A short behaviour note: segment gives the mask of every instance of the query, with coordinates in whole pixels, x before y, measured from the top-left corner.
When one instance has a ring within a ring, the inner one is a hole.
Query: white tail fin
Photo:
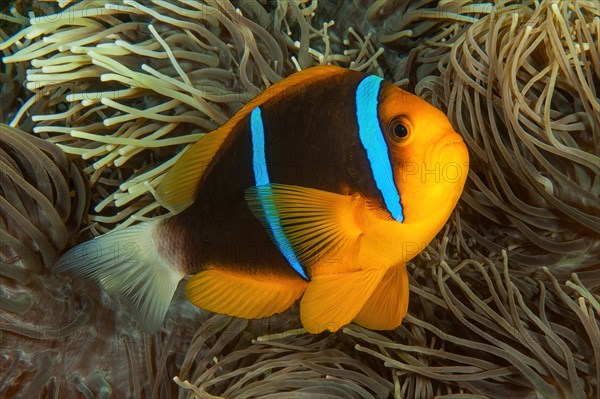
[[[57,273],[62,272],[89,279],[110,294],[124,298],[135,310],[137,319],[146,333],[152,334],[158,330],[161,325],[179,281],[184,277],[184,273],[164,261],[157,251],[158,246],[152,238],[157,222],[147,222],[107,234],[79,245],[71,249],[61,257],[52,270]]]

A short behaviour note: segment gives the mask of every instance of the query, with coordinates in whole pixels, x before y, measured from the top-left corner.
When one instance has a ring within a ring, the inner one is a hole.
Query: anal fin
[[[211,269],[199,273],[191,277],[186,286],[186,296],[195,305],[207,310],[232,316],[249,319],[266,317],[282,312],[291,306],[302,294],[306,287],[306,282],[299,277],[286,277],[271,275],[253,275],[217,269]]]
[[[311,333],[319,333],[326,330],[334,332],[352,321],[358,314],[377,288],[386,271],[382,269],[369,269],[355,272],[338,274],[330,274],[314,276],[307,288],[301,302],[301,318],[304,328]]]
[[[407,272],[405,264],[388,269],[377,288],[354,319],[354,322],[366,328],[374,330],[389,330],[397,328],[401,323],[408,310],[409,294],[409,288]]]

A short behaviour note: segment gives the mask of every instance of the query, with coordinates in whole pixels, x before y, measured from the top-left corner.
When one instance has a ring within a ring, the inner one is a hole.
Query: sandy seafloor
[[[599,398],[600,363],[599,244],[600,160],[600,7],[596,1],[286,1],[95,1],[69,2],[12,1],[3,5],[0,83],[0,398],[174,398]],[[245,103],[273,83],[299,69],[328,63],[376,74],[420,96],[444,111],[469,148],[472,166],[463,196],[449,221],[429,247],[407,265],[410,276],[410,311],[398,330],[373,332],[352,324],[335,333],[307,334],[301,330],[297,306],[265,320],[243,320],[206,312],[186,302],[181,283],[161,329],[155,336],[142,333],[126,307],[88,282],[48,271],[64,249],[99,234],[167,213],[151,195],[176,154],[224,122]]]

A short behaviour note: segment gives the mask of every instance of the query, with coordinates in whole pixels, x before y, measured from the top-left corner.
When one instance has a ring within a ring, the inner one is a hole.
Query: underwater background
[[[126,397],[163,398],[599,398],[600,362],[600,4],[596,1],[395,1],[128,0],[58,1],[9,1],[0,14],[0,78],[0,398]],[[92,237],[167,213],[154,199],[152,192],[185,147],[220,125],[267,86],[300,69],[329,63],[378,75],[442,108],[469,148],[472,168],[462,197],[449,222],[430,245],[409,264],[410,300],[408,316],[397,330],[373,332],[351,324],[336,333],[308,334],[302,331],[297,307],[267,319],[246,320],[208,313],[188,303],[180,286],[159,334],[144,335],[124,307],[90,283],[48,272],[64,249]]]

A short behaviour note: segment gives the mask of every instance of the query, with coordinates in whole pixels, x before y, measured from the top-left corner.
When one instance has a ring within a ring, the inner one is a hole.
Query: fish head
[[[444,113],[416,95],[404,91],[389,83],[385,83],[382,88],[379,112],[380,125],[386,139],[396,187],[400,194],[405,223],[420,222],[426,219],[435,219],[440,228],[445,223],[461,195],[469,169],[469,155],[462,137],[455,131]]]

